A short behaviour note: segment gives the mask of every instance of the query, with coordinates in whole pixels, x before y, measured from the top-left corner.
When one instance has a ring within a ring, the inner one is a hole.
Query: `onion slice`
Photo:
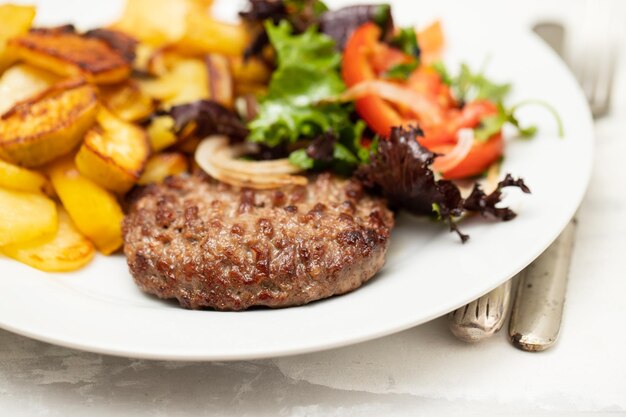
[[[216,135],[204,139],[199,145],[195,154],[195,159],[198,164],[206,173],[220,181],[234,186],[258,189],[269,189],[292,185],[307,185],[307,179],[303,176],[291,175],[303,170],[291,164],[287,159],[268,161],[246,161],[236,159],[257,149],[255,144],[245,143],[234,145],[230,145],[227,137]]]
[[[358,83],[337,97],[335,100],[341,102],[357,100],[367,96],[373,95],[395,104],[399,104],[407,107],[424,123],[430,125],[440,124],[443,118],[440,110],[438,106],[417,92],[406,87],[391,82],[378,80],[371,80]]]
[[[469,153],[473,145],[474,139],[474,131],[471,129],[460,129],[457,134],[457,144],[450,152],[445,155],[436,158],[433,164],[433,168],[439,172],[444,173],[454,168],[462,162]]]

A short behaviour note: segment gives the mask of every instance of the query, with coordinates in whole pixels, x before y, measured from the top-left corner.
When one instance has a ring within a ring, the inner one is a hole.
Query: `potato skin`
[[[90,38],[68,30],[48,29],[40,29],[9,40],[9,50],[21,59],[33,65],[65,77],[82,77],[95,84],[111,84],[120,82],[129,78],[131,71],[131,66],[122,55],[114,50],[105,42],[96,38]]]
[[[90,129],[85,136],[84,141],[76,157],[75,162],[81,174],[108,190],[121,194],[125,193],[137,183],[143,171],[150,154],[150,146],[146,132],[139,127],[119,119],[102,106],[97,117],[98,124]]]
[[[0,157],[11,162],[28,167],[37,167],[45,164],[72,151],[80,142],[85,132],[94,122],[98,107],[98,103],[95,88],[82,80],[73,80],[58,83],[40,95],[28,101],[19,103],[1,117],[0,122]]]

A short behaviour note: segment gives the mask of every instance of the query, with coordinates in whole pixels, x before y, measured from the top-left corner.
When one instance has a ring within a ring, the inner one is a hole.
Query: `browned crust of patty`
[[[383,200],[366,195],[361,184],[354,180],[341,180],[326,173],[311,179],[309,186],[266,191],[238,190],[206,178],[182,176],[170,178],[164,184],[146,187],[136,195],[124,224],[125,251],[131,273],[139,287],[162,298],[175,298],[186,308],[214,308],[220,310],[241,310],[254,306],[284,307],[298,305],[353,290],[368,280],[383,266],[394,217]]]

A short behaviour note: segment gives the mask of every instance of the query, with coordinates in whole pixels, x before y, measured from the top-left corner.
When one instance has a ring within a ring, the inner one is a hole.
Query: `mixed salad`
[[[263,159],[287,158],[290,163],[305,171],[331,170],[344,175],[356,174],[374,191],[384,194],[394,207],[445,220],[464,242],[468,237],[460,232],[454,220],[468,213],[478,213],[503,220],[511,220],[516,215],[511,209],[498,207],[503,187],[517,187],[526,193],[530,192],[524,182],[508,175],[487,193],[476,183],[470,193],[463,196],[459,187],[451,180],[471,180],[488,175],[497,179],[505,148],[502,128],[507,124],[516,128],[520,138],[531,138],[538,129],[534,126],[522,126],[515,115],[517,109],[526,104],[541,104],[554,114],[562,131],[559,117],[548,104],[537,102],[524,102],[507,108],[505,101],[512,85],[492,82],[481,72],[475,72],[464,63],[454,75],[441,60],[445,39],[441,23],[436,22],[422,30],[398,27],[394,24],[390,5],[358,5],[332,11],[320,0],[251,0],[248,9],[240,14],[254,30],[254,39],[245,52],[245,59],[257,58],[268,61],[274,69],[265,94],[246,112],[248,133],[240,135],[244,140],[261,145]]]

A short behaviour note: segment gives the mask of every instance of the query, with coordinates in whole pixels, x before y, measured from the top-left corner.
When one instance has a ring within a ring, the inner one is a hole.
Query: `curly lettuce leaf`
[[[516,215],[510,208],[498,207],[502,197],[502,189],[506,187],[517,187],[526,193],[531,192],[521,179],[514,179],[509,175],[500,183],[494,192],[486,194],[477,183],[469,197],[463,198],[459,189],[453,182],[446,180],[437,180],[431,167],[436,155],[420,145],[416,138],[423,136],[423,132],[418,127],[407,128],[392,128],[390,138],[379,143],[377,155],[372,155],[372,161],[358,170],[357,175],[367,187],[379,191],[388,199],[391,205],[418,215],[436,215],[438,219],[448,222],[451,230],[457,233],[464,243],[469,237],[461,232],[454,220],[466,213],[475,213],[505,221],[513,219]]]

